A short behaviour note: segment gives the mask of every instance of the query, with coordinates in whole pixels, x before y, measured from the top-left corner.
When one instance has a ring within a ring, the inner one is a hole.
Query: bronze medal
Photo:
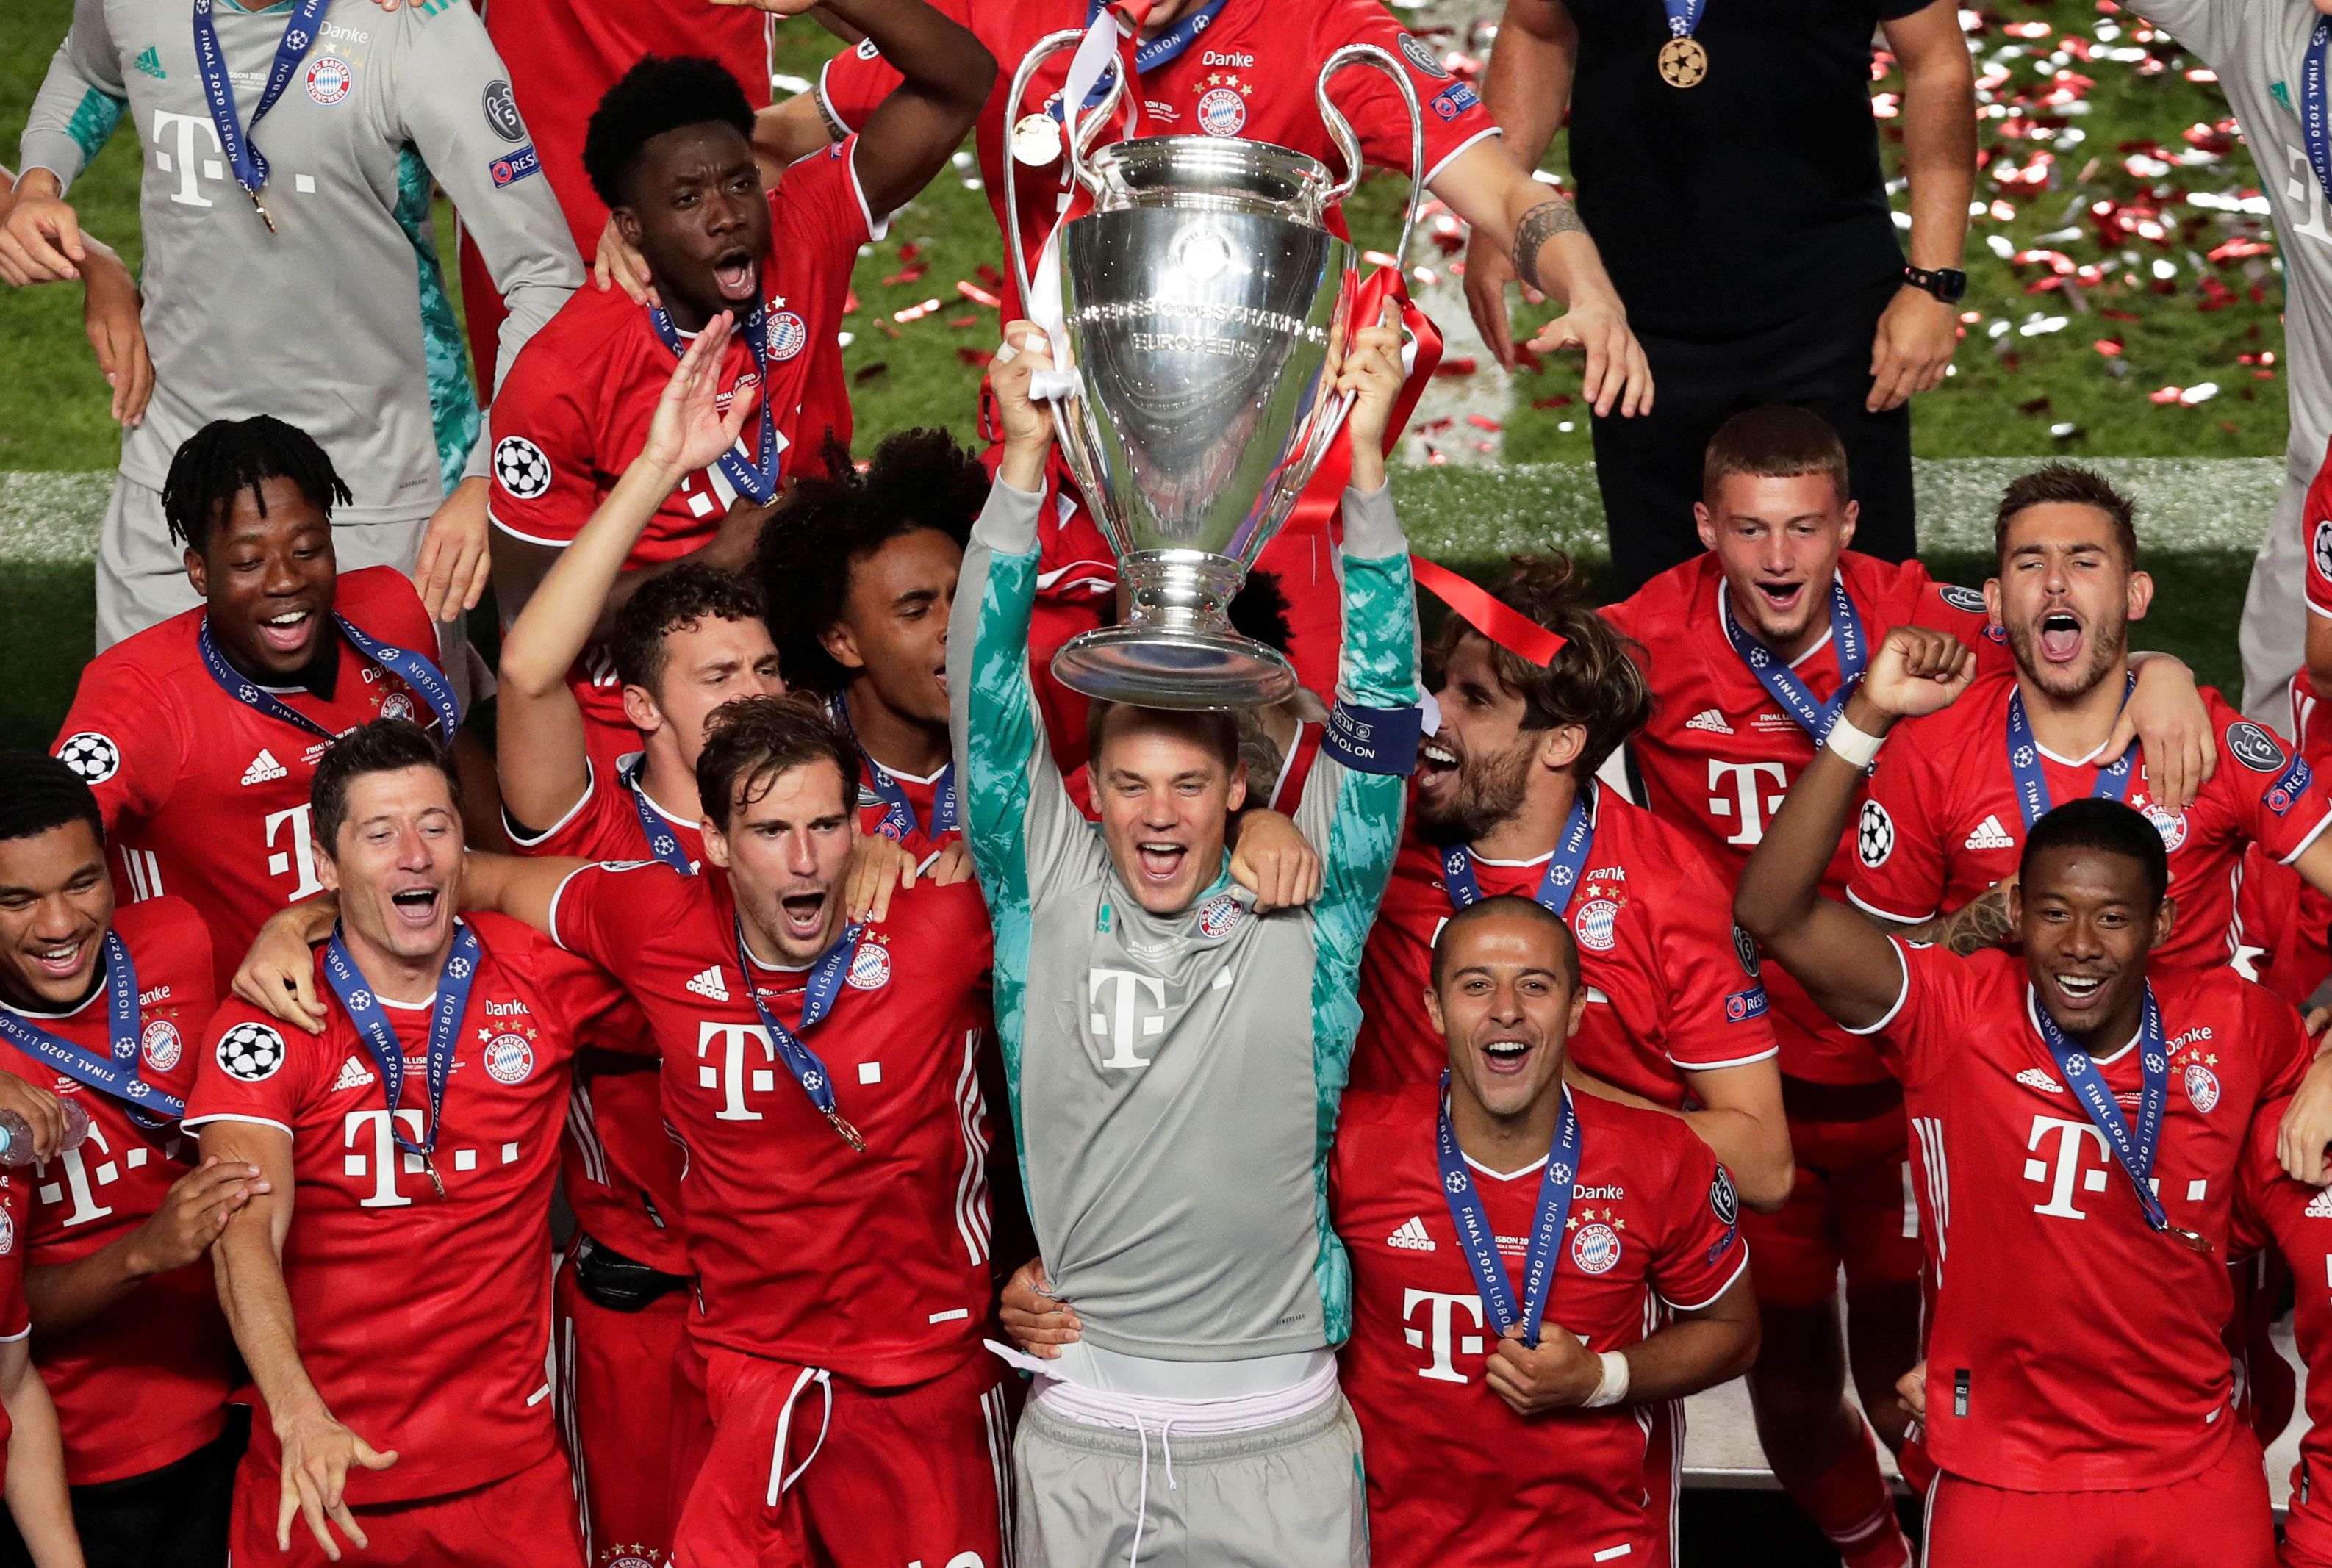
[[[1696,38],[1687,35],[1672,38],[1660,48],[1657,62],[1660,78],[1673,88],[1688,89],[1697,86],[1706,77],[1708,68],[1707,51]]]

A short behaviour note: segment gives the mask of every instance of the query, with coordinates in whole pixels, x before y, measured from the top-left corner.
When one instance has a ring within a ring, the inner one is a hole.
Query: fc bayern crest
[[[309,65],[304,78],[306,91],[312,100],[323,106],[337,105],[348,97],[352,88],[352,71],[348,62],[335,56],[318,56]]]
[[[1209,900],[1199,907],[1198,917],[1198,928],[1200,935],[1210,940],[1221,937],[1236,928],[1244,916],[1244,908],[1232,894],[1224,894]]]
[[[1571,1248],[1572,1261],[1583,1273],[1599,1276],[1608,1272],[1618,1264],[1621,1251],[1620,1238],[1613,1229],[1601,1221],[1584,1226],[1573,1237]]]
[[[4,1207],[0,1207],[0,1256],[10,1254],[14,1250],[16,1232],[14,1221]]]
[[[1609,952],[1616,944],[1616,921],[1620,906],[1610,900],[1598,898],[1584,904],[1573,916],[1574,932],[1580,946],[1599,952]]]
[[[392,693],[385,696],[380,706],[380,718],[410,720],[414,714],[414,708],[410,698],[403,693]]]
[[[2183,1086],[2191,1104],[2199,1113],[2208,1114],[2219,1102],[2221,1090],[2216,1076],[2208,1066],[2199,1063],[2190,1063],[2183,1072]]]
[[[2154,803],[2148,803],[2143,808],[2143,813],[2160,836],[2166,853],[2175,853],[2186,840],[2188,830],[2187,817],[2184,812],[2174,812]]]
[[[1205,134],[1219,137],[1234,137],[1244,128],[1247,116],[1245,100],[1236,89],[1223,87],[1210,90],[1199,99],[1197,108],[1197,118],[1199,128]]]
[[[849,985],[863,991],[877,990],[886,985],[892,977],[892,957],[885,946],[871,942],[862,942],[852,958],[846,978]]]
[[[179,1032],[168,1019],[157,1019],[148,1025],[141,1034],[141,1050],[145,1062],[156,1071],[167,1072],[176,1067],[182,1058],[183,1046]]]
[[[530,1044],[521,1035],[506,1033],[495,1037],[487,1046],[483,1054],[483,1063],[490,1076],[502,1085],[516,1085],[524,1081],[530,1073],[533,1064],[533,1054]]]
[[[787,361],[798,356],[808,344],[808,329],[803,318],[793,311],[784,310],[774,313],[769,320],[768,330],[768,353],[771,361]]]

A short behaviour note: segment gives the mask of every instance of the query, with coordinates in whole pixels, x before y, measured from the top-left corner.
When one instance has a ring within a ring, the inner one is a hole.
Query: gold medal
[[[1061,127],[1048,115],[1037,112],[1020,119],[1014,126],[1010,140],[1012,156],[1025,166],[1042,167],[1056,161],[1060,155]]]
[[[1707,51],[1696,38],[1687,35],[1671,38],[1659,51],[1657,62],[1659,75],[1668,85],[1679,89],[1689,89],[1697,85],[1705,79],[1708,69]]]

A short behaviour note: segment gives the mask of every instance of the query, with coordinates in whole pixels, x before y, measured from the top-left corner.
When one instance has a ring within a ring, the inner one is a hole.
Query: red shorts
[[[700,1376],[691,1377],[689,1363],[699,1358],[687,1333],[688,1296],[675,1291],[636,1313],[614,1311],[593,1303],[575,1284],[570,1258],[555,1276],[554,1315],[561,1420],[585,1506],[585,1530],[593,1564],[605,1568],[628,1550],[654,1563],[669,1556],[674,1525],[694,1473],[682,1467],[706,1446],[702,1429],[709,1425]]]
[[[1782,1209],[1769,1215],[1744,1209],[1741,1227],[1750,1247],[1754,1290],[1760,1304],[1782,1308],[1811,1308],[1831,1299],[1843,1267],[1849,1297],[1866,1289],[1916,1284],[1920,1276],[1922,1254],[1909,1174],[1907,1121],[1899,1106],[1883,1114],[1859,1122],[1809,1122],[1792,1118],[1788,1123],[1796,1162],[1795,1185]]]
[[[930,1568],[958,1562],[1002,1563],[1005,1510],[1010,1496],[1008,1415],[1001,1366],[981,1353],[939,1378],[904,1388],[874,1389],[808,1367],[713,1348],[704,1358],[713,1439],[682,1511],[670,1563],[677,1568],[891,1568],[920,1561]]]
[[[1930,1568],[2023,1568],[2040,1563],[2054,1568],[2272,1568],[2276,1562],[2273,1525],[2260,1447],[2249,1430],[2238,1424],[2222,1458],[2206,1470],[2177,1483],[2138,1489],[2079,1492],[2022,1492],[1993,1487],[1944,1472],[1928,1494],[1926,1564]]]
[[[483,1486],[433,1497],[362,1506],[352,1509],[370,1544],[359,1552],[341,1538],[342,1562],[375,1568],[577,1568],[585,1562],[570,1474],[564,1456],[554,1452],[523,1470]],[[247,1453],[236,1472],[229,1561],[240,1563],[330,1568],[303,1516],[294,1515],[289,1553],[278,1551],[275,1534],[282,1483],[276,1468]]]

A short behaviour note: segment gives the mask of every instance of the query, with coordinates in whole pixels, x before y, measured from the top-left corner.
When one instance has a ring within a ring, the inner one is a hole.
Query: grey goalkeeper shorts
[[[1255,1431],[1188,1438],[1153,1428],[1143,1432],[1070,1421],[1033,1401],[1023,1410],[1016,1439],[1017,1568],[1366,1568],[1368,1554],[1360,1430],[1342,1394],[1318,1410]]]

